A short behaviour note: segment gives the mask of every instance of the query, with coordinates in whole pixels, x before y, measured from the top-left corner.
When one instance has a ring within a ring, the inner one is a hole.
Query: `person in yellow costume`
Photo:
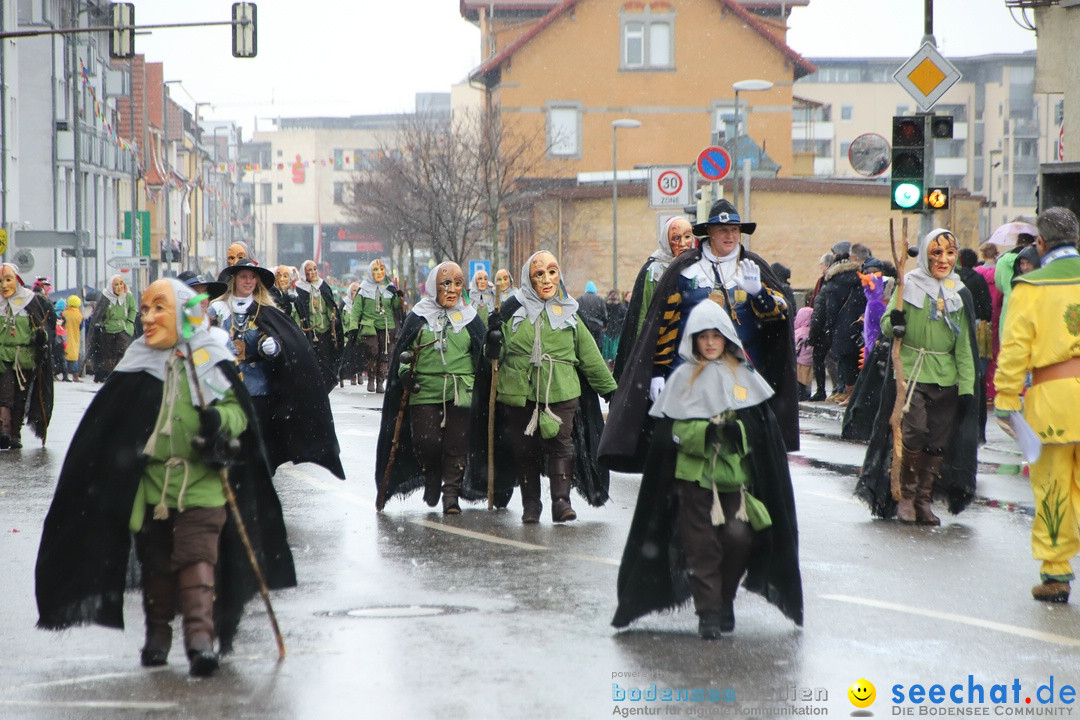
[[[1035,246],[1041,256],[1041,267],[1014,279],[1006,323],[1003,327],[996,376],[995,418],[1009,435],[1014,435],[1010,414],[1020,411],[1043,445],[1039,457],[1028,469],[1036,508],[1031,532],[1032,556],[1041,562],[1041,583],[1031,588],[1034,599],[1042,602],[1067,603],[1074,574],[1070,563],[1080,550],[1078,523],[1080,507],[1080,424],[1076,420],[1075,408],[1080,404],[1080,254],[1077,249],[1080,232],[1077,216],[1065,207],[1051,207],[1038,216]],[[1027,372],[1033,379],[1021,402]]]

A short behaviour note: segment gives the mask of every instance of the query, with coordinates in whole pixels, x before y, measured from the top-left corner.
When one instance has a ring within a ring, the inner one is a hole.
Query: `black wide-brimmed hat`
[[[708,233],[707,229],[709,225],[738,225],[742,233],[752,235],[756,228],[756,222],[742,222],[740,216],[732,204],[727,199],[720,199],[713,204],[710,210],[708,220],[693,225],[692,230],[695,235],[705,237]]]
[[[268,290],[274,287],[275,279],[275,275],[273,271],[268,268],[257,265],[247,258],[240,258],[234,265],[224,268],[218,275],[218,282],[227,283],[230,277],[231,277],[241,270],[249,269],[255,272],[261,282]]]
[[[196,272],[190,270],[180,273],[176,279],[193,288],[199,285],[204,286],[204,290],[211,300],[223,295],[227,292],[227,284],[224,282],[219,282],[207,275],[194,273]]]

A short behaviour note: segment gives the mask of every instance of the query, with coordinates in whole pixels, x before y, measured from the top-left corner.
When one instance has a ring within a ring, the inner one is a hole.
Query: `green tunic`
[[[104,324],[104,331],[111,334],[124,333],[130,336],[134,334],[134,324],[137,314],[136,304],[133,296],[129,291],[125,296],[122,304],[109,302],[106,298],[101,300],[108,303],[105,313]]]
[[[644,322],[652,299],[659,281],[651,279],[651,267],[647,272],[642,289],[642,300],[636,323],[635,337],[639,336],[641,328]]]
[[[354,303],[352,312],[354,321],[358,327],[360,336],[374,336],[377,330],[390,330],[396,328],[393,311],[402,307],[401,297],[395,296],[389,298],[383,297],[381,289],[374,300],[357,294]]]
[[[330,330],[333,323],[333,315],[336,308],[327,304],[324,300],[322,293],[319,289],[312,288],[308,294],[310,328],[305,328],[305,330],[311,330],[320,335]]]
[[[153,434],[147,444],[148,461],[140,482],[130,521],[130,529],[135,533],[141,528],[145,518],[146,506],[160,504],[164,490],[164,505],[172,510],[193,507],[222,507],[226,502],[219,471],[202,462],[198,454],[191,446],[191,440],[199,431],[199,409],[193,405],[187,375],[187,369],[181,359],[175,358],[168,367],[165,388],[170,386],[172,373],[178,373],[175,399],[172,403],[164,396]],[[247,428],[248,419],[231,388],[214,406],[221,416],[221,432],[230,437],[237,437]],[[174,467],[167,467],[171,458]]]
[[[955,333],[941,318],[932,321],[929,316],[932,300],[928,298],[921,309],[905,302],[906,332],[901,344],[901,360],[906,381],[937,384],[944,387],[957,386],[959,395],[973,395],[975,372],[971,347],[967,314],[963,307],[948,314],[953,324],[959,328],[959,334]],[[881,322],[881,332],[887,337],[891,336],[892,326],[889,313],[895,308],[895,294],[890,300]],[[919,354],[919,348],[926,349],[916,378],[912,372]]]
[[[419,391],[409,394],[409,405],[417,405],[450,403],[459,407],[470,407],[475,374],[475,365],[470,351],[471,335],[466,328],[458,332],[448,329],[445,334],[447,346],[442,352],[434,345],[422,348],[418,354],[414,383],[419,386]],[[426,326],[418,335],[418,345],[425,345],[432,342],[437,336]],[[399,367],[399,375],[406,373],[409,367],[403,363]]]
[[[358,319],[353,314],[351,309],[346,311],[343,306],[342,311],[342,322],[343,332],[347,333],[358,328]]]
[[[0,373],[7,372],[14,364],[23,370],[32,368],[37,364],[31,344],[34,332],[31,319],[28,315],[6,315],[0,316]]]
[[[564,402],[579,397],[581,392],[578,370],[596,393],[603,396],[615,391],[616,384],[591,335],[580,321],[575,326],[565,325],[556,331],[551,328],[546,311],[539,315],[535,326],[526,319],[519,322],[517,328],[513,329],[513,318],[503,324],[504,343],[502,348],[497,387],[497,400],[506,405],[523,408],[527,401],[546,403]],[[534,367],[530,360],[537,327],[541,334],[541,346],[544,356],[539,367]]]

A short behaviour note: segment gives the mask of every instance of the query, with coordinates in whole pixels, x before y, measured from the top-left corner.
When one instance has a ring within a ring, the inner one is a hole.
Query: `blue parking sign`
[[[480,270],[484,270],[491,279],[491,262],[488,260],[469,260],[469,275],[467,280],[469,280]]]

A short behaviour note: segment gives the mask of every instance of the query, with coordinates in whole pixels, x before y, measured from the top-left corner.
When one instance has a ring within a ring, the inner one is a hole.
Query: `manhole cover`
[[[474,611],[474,608],[454,606],[408,605],[400,605],[398,606],[380,606],[327,612],[322,614],[329,617],[349,617],[365,619],[370,618],[404,618],[427,617],[457,614]]]

